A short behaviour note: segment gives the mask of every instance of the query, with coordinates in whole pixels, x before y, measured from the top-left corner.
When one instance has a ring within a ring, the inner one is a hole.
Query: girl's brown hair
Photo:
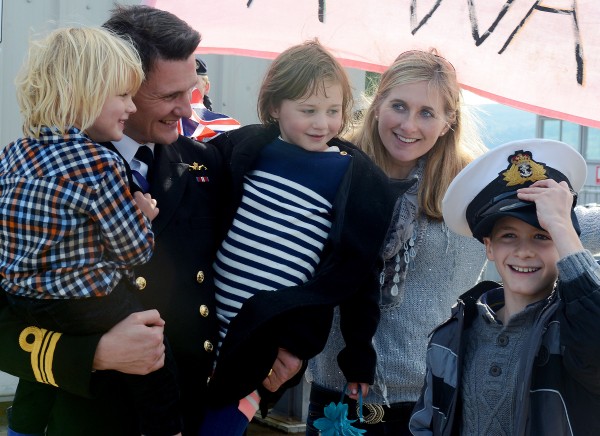
[[[323,47],[316,39],[289,48],[283,52],[273,61],[264,78],[260,89],[257,107],[259,118],[264,125],[274,124],[278,122],[270,115],[272,110],[278,108],[283,100],[295,100],[318,93],[326,94],[326,84],[333,82],[341,86],[343,99],[342,108],[342,126],[339,133],[344,132],[349,123],[353,102],[352,91],[346,71],[330,52]]]

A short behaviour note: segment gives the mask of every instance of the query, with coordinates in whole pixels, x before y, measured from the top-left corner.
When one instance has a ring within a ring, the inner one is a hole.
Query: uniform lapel
[[[175,144],[167,146],[159,144],[155,144],[154,153],[155,153],[154,166],[154,182],[151,187],[151,194],[153,198],[157,200],[157,205],[159,209],[159,213],[152,223],[152,229],[155,234],[159,234],[171,219],[181,202],[186,191],[185,186],[188,180],[189,164],[182,162],[182,159]]]

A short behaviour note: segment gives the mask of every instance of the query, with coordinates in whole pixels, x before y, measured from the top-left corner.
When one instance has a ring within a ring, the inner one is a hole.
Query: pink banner
[[[202,33],[203,38],[198,53],[227,54],[271,58],[290,46],[315,37],[335,53],[346,66],[381,72],[403,51],[435,47],[455,66],[460,81],[465,89],[504,104],[540,114],[600,128],[600,3],[596,0],[254,0],[147,0],[143,3],[174,13]]]

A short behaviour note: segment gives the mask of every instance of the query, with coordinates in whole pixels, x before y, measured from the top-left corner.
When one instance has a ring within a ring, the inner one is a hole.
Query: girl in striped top
[[[210,386],[217,406],[209,411],[201,430],[202,435],[238,435],[243,433],[267,393],[256,391],[262,378],[270,376],[269,367],[262,364],[282,347],[304,360],[309,359],[323,348],[330,326],[334,306],[352,301],[347,312],[354,318],[346,350],[340,354],[340,361],[362,362],[363,371],[350,371],[347,375],[351,395],[358,398],[358,388],[365,395],[372,380],[375,357],[370,341],[378,321],[377,296],[361,293],[359,289],[377,289],[362,285],[371,278],[370,270],[377,260],[383,235],[364,235],[368,242],[357,244],[362,229],[387,228],[393,204],[387,197],[387,179],[367,157],[350,144],[337,138],[346,126],[352,105],[351,89],[345,71],[334,57],[315,40],[287,49],[273,62],[262,84],[258,105],[263,126],[247,126],[224,135],[217,142],[231,165],[234,194],[239,200],[231,225],[214,262],[217,308],[220,330],[219,356]],[[356,223],[355,231],[349,231],[350,225]]]

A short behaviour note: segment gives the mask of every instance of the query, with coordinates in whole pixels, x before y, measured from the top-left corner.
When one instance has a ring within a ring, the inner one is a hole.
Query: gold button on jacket
[[[209,314],[209,310],[207,306],[205,305],[201,305],[199,308],[199,312],[202,317],[207,317]]]
[[[205,278],[204,272],[202,271],[198,271],[196,277],[197,282],[200,284],[202,284]]]
[[[210,352],[214,351],[213,350],[213,344],[208,340],[207,339],[204,343],[204,347],[205,351]]]
[[[138,289],[138,290],[142,290],[146,288],[147,282],[145,278],[141,276],[140,276],[135,279],[135,283]]]

